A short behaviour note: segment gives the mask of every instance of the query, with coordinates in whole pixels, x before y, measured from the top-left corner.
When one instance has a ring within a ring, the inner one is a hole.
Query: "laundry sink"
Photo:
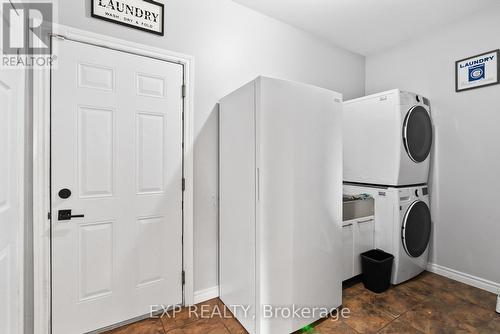
[[[372,197],[365,195],[354,195],[356,196],[348,195],[343,195],[343,221],[347,221],[374,215],[374,200]]]

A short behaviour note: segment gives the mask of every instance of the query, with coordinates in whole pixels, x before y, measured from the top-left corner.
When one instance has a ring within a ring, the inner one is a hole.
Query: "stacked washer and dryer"
[[[431,232],[431,218],[429,206],[429,194],[427,185],[433,136],[429,99],[413,93],[396,90],[392,90],[344,102],[344,194],[355,195],[365,193],[375,198],[375,247],[395,255],[391,283],[398,284],[414,277],[426,269],[428,258],[428,251]]]

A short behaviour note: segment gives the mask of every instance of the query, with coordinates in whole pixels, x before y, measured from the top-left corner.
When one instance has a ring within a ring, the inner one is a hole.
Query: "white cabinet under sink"
[[[354,242],[353,223],[349,223],[342,226],[342,246],[343,244],[342,253],[342,260],[343,268],[342,266],[343,274],[343,280],[347,280],[353,276],[352,274],[354,271]]]
[[[356,219],[343,222],[342,232],[343,250],[343,280],[347,280],[362,273],[361,266],[361,261],[360,254],[366,251],[373,249],[375,245],[374,241],[375,229],[373,216]]]

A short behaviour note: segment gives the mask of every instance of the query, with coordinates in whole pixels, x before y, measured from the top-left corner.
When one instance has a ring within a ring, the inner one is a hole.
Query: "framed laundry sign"
[[[91,16],[100,19],[152,33],[163,36],[164,34],[164,4],[149,0],[91,0]]]
[[[500,69],[498,65],[498,59],[500,55],[500,50],[495,50],[484,53],[457,61],[455,64],[455,78],[456,92],[478,88],[498,84],[500,75]]]

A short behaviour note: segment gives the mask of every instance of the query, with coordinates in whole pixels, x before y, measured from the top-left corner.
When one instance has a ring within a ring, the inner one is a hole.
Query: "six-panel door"
[[[156,305],[182,304],[182,67],[176,64],[68,40],[54,40],[54,49],[58,64],[52,69],[52,114],[51,124],[52,158],[52,250],[53,334],[83,333],[147,314]]]

